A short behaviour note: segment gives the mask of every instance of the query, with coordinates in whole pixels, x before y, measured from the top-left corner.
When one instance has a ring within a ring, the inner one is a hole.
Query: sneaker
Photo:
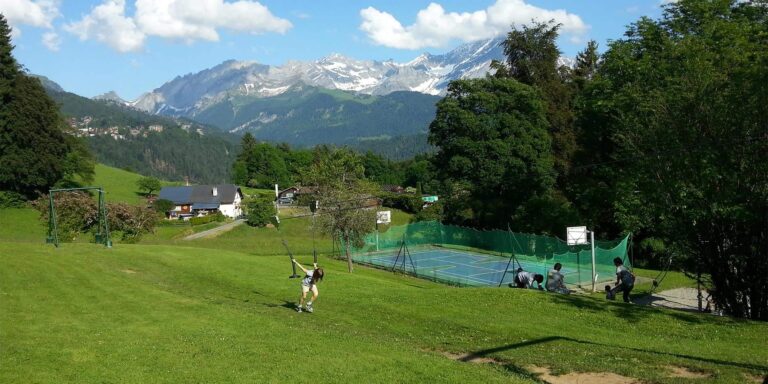
[[[299,305],[296,309],[296,311],[300,313],[302,312],[302,309]]]
[[[307,304],[306,309],[307,312],[312,313],[313,311],[313,306],[311,304]]]

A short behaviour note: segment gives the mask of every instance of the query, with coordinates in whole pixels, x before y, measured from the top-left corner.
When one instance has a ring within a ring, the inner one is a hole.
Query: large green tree
[[[624,228],[645,233],[665,241],[691,270],[698,270],[710,276],[716,302],[732,315],[768,320],[768,156],[768,115],[764,112],[768,101],[768,2],[762,0],[747,2],[732,0],[681,0],[667,6],[660,20],[642,19],[630,26],[624,38],[611,43],[598,72],[598,79],[588,92],[584,114],[594,127],[594,139],[605,143],[607,157],[598,165],[609,183],[608,193],[614,201],[614,216]]]
[[[75,174],[81,174],[86,180],[93,175],[93,164],[89,154],[81,143],[72,138],[68,138],[63,131],[64,124],[58,113],[58,108],[45,92],[39,80],[25,75],[12,55],[13,48],[10,38],[10,29],[4,17],[0,13],[0,86],[0,166],[0,190],[29,197],[42,193],[66,177],[72,178]]]
[[[499,78],[487,78],[472,80],[457,80],[449,85],[447,96],[438,103],[436,117],[430,126],[429,141],[439,149],[432,161],[438,177],[445,184],[446,218],[456,223],[489,227],[504,227],[511,222],[515,226],[514,214],[532,197],[546,195],[553,185],[555,176],[544,106],[539,93],[531,87],[511,79]]]
[[[513,27],[502,44],[506,56],[504,62],[493,62],[492,66],[496,71],[494,76],[501,78],[512,78],[522,83],[537,88],[541,93],[545,102],[546,115],[552,140],[552,152],[554,156],[556,169],[560,175],[565,175],[570,168],[572,155],[576,150],[576,139],[573,126],[574,118],[572,103],[574,95],[573,88],[570,84],[570,69],[561,65],[559,61],[561,53],[556,43],[561,25],[551,22],[535,22],[528,26]]]

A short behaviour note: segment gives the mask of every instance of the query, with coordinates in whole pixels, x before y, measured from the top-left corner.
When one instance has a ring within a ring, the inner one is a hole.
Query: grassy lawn
[[[456,288],[358,266],[353,274],[346,273],[346,263],[329,257],[333,250],[330,238],[317,232],[313,243],[310,217],[287,219],[288,215],[301,213],[303,208],[281,210],[281,229],[240,226],[215,238],[186,241],[182,238],[218,224],[160,226],[137,245],[115,243],[112,249],[88,243],[65,243],[58,249],[44,243],[46,227],[34,209],[0,209],[0,383],[93,382],[390,382],[539,383],[530,366],[548,367],[555,375],[573,372],[611,372],[649,383],[741,383],[768,374],[768,324],[605,301],[602,293],[568,296],[502,288]],[[327,273],[314,314],[299,314],[292,309],[298,294],[298,281],[286,279],[291,271],[282,240],[305,265],[311,264],[312,249],[317,249]],[[139,176],[99,164],[95,185],[104,186],[109,201],[141,202],[134,185]],[[670,272],[659,290],[696,285],[682,273]],[[649,279],[636,285],[635,295],[646,293],[658,271],[635,269],[637,275]],[[674,366],[710,375],[696,380],[670,377]],[[410,222],[412,215],[392,209],[392,226]],[[483,358],[490,363],[476,364],[456,360],[456,355]],[[381,233],[390,227],[379,225]]]
[[[670,366],[679,366],[713,375],[698,382],[744,383],[744,374],[759,375],[768,373],[767,324],[614,303],[590,297],[565,296],[513,289],[453,288],[381,271],[361,268],[349,275],[343,262],[322,258],[327,273],[314,314],[298,314],[292,308],[298,292],[298,281],[285,278],[291,271],[286,257],[258,256],[259,249],[228,250],[160,245],[121,245],[109,250],[91,244],[68,244],[58,249],[40,244],[0,243],[0,382],[479,382],[537,382],[524,368],[530,365],[550,367],[554,372],[612,372],[650,382],[671,383],[681,380],[668,377]],[[445,357],[443,353],[472,354],[496,360],[498,364],[471,364]],[[300,259],[309,264],[309,255]]]
[[[37,210],[30,208],[0,208],[0,241],[9,242],[25,242],[44,243],[47,229],[47,224],[39,220],[40,214]]]

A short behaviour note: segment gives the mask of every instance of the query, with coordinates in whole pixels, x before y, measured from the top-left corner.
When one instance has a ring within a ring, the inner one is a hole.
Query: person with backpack
[[[296,308],[297,312],[303,312],[302,308],[304,305],[308,291],[312,291],[312,298],[306,302],[306,311],[310,313],[314,312],[313,303],[317,298],[319,294],[317,287],[317,283],[322,280],[324,276],[324,272],[322,268],[318,268],[317,263],[313,263],[313,270],[307,270],[299,263],[294,259],[291,260],[305,273],[305,277],[302,279],[301,286],[301,294],[298,307]]]
[[[565,286],[564,281],[564,277],[561,272],[562,264],[558,262],[553,267],[553,269],[548,272],[546,287],[547,291],[560,293],[565,294],[570,294],[570,290]]]
[[[617,279],[614,287],[612,288],[608,285],[606,285],[606,295],[608,300],[614,300],[617,293],[622,291],[623,295],[623,301],[626,303],[630,303],[629,295],[633,288],[634,287],[635,277],[623,263],[622,259],[617,257],[613,261],[617,269],[616,272]]]

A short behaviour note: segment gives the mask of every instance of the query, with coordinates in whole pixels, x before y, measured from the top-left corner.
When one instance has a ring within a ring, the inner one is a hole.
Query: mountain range
[[[175,78],[151,92],[144,94],[130,105],[151,113],[192,117],[217,104],[236,97],[253,99],[274,97],[290,91],[299,84],[325,89],[347,91],[358,94],[381,96],[400,91],[414,92],[429,95],[443,95],[449,82],[456,79],[482,77],[489,71],[491,60],[503,60],[502,37],[465,44],[445,54],[435,55],[424,53],[408,63],[399,63],[392,61],[358,60],[335,54],[312,62],[290,61],[281,66],[271,66],[255,62],[230,60],[209,69]]]

